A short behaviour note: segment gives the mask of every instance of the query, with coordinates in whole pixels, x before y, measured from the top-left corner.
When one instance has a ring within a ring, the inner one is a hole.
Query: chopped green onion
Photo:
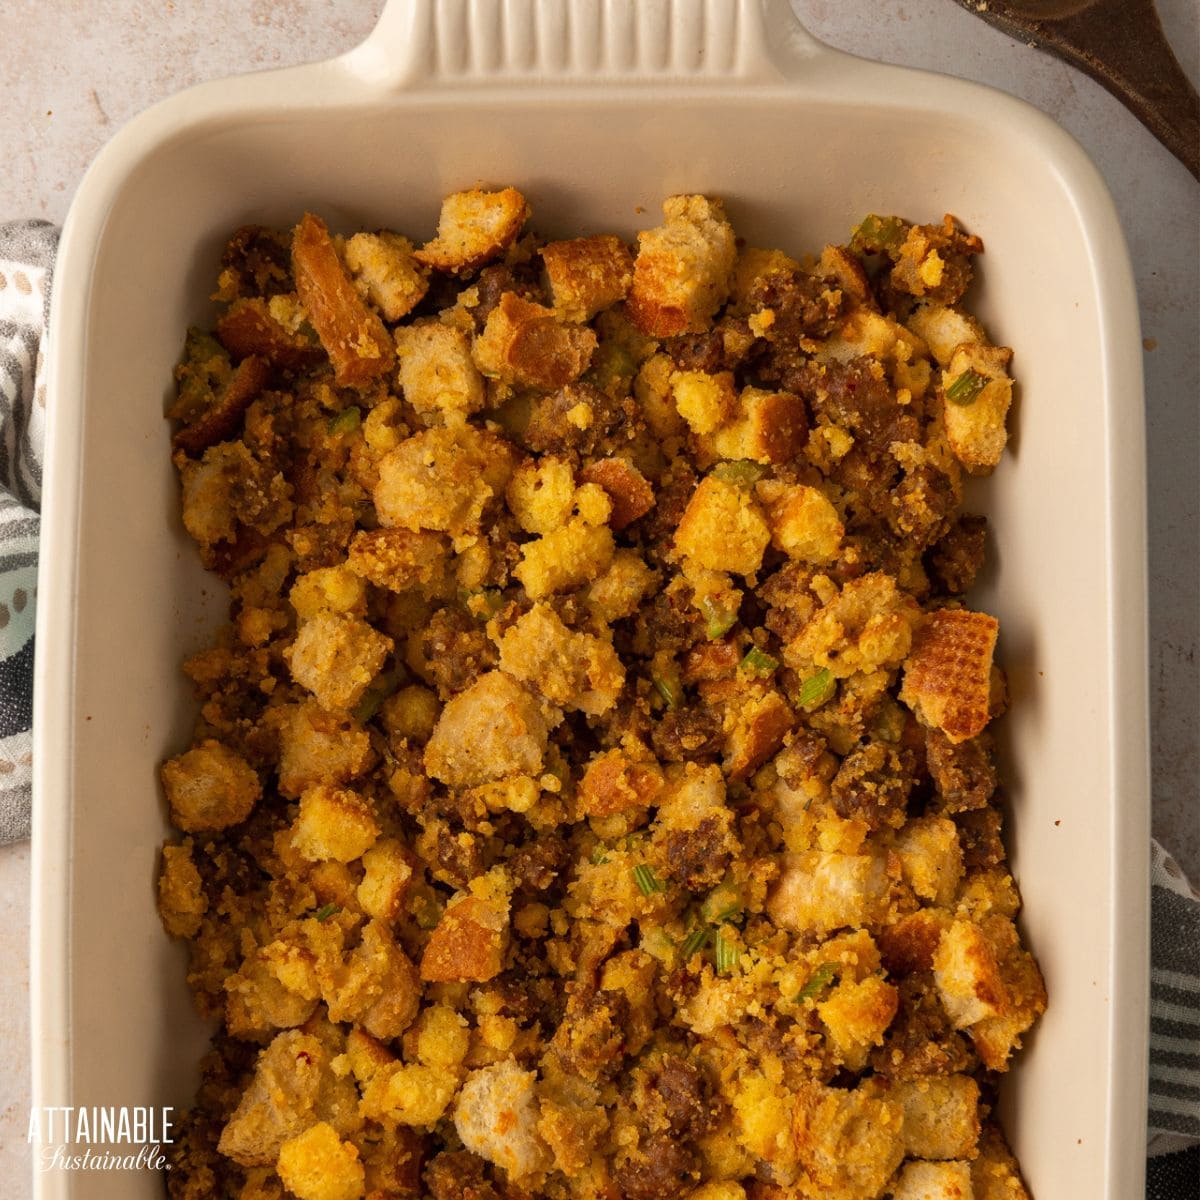
[[[798,698],[800,706],[807,711],[812,711],[827,702],[832,696],[836,688],[836,682],[831,671],[827,668],[823,668],[803,682],[799,690]]]
[[[755,674],[764,675],[774,672],[779,666],[779,661],[767,654],[756,646],[752,646],[739,664],[739,669]]]
[[[710,893],[701,904],[701,915],[704,921],[711,925],[716,925],[732,919],[741,913],[743,907],[741,894],[737,887],[727,883],[719,886]]]
[[[651,866],[643,863],[633,868],[634,881],[644,896],[663,891],[663,885],[657,878]]]
[[[737,964],[741,953],[735,941],[728,938],[722,929],[717,929],[714,938],[714,962],[717,973],[722,974],[727,973]]]
[[[678,707],[680,686],[677,679],[661,674],[655,674],[652,679],[655,687],[668,709],[674,709]]]
[[[819,965],[802,989],[797,994],[794,1000],[798,1003],[812,998],[832,982],[836,971],[836,964],[826,962]]]
[[[872,254],[897,247],[906,239],[909,227],[901,218],[894,216],[882,217],[869,213],[852,232],[850,244],[850,248],[858,253]]]
[[[350,406],[331,417],[328,423],[328,432],[333,436],[341,436],[355,431],[361,425],[361,410],[356,406]]]
[[[341,911],[341,906],[331,903],[323,906],[317,910],[314,914],[315,919],[319,922],[324,922],[337,913]]]
[[[599,845],[593,852],[590,860],[592,865],[601,865],[605,864],[609,861],[605,846]]]
[[[709,937],[709,930],[701,927],[692,930],[684,939],[680,947],[681,954],[683,962],[688,962],[697,953],[703,950],[707,944]]]
[[[969,368],[954,379],[945,389],[944,394],[947,400],[960,406],[968,406],[974,403],[989,381],[986,377],[980,374],[973,369]]]
[[[361,698],[351,714],[360,724],[364,724],[375,716],[384,702],[397,688],[399,681],[398,672],[386,672],[378,677],[363,693]]]
[[[738,611],[736,607],[727,608],[717,603],[712,596],[704,596],[701,601],[700,608],[706,620],[706,635],[709,640],[714,640],[723,636],[736,622],[738,618]]]
[[[712,474],[723,481],[747,487],[757,482],[767,474],[767,468],[761,464],[752,460],[731,460],[718,463],[713,469]]]

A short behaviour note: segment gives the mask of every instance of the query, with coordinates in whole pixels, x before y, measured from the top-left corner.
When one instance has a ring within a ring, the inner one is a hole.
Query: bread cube
[[[615,545],[611,530],[605,525],[593,525],[580,518],[574,518],[567,523],[522,546],[522,560],[513,570],[513,574],[522,585],[531,599],[541,599],[554,593],[573,590],[595,579],[605,571],[613,559]]]
[[[350,542],[346,567],[350,573],[377,586],[398,593],[417,589],[427,596],[436,593],[444,582],[449,564],[449,548],[444,537],[436,533],[397,528],[358,531]]]
[[[484,381],[472,358],[470,342],[464,331],[433,319],[425,319],[395,330],[395,342],[399,365],[397,378],[406,401],[421,414],[439,414],[448,421],[461,420],[483,407],[486,400]]]
[[[514,677],[532,684],[549,700],[565,709],[581,711],[591,716],[601,715],[612,707],[624,686],[625,673],[619,657],[610,642],[590,634],[570,630],[547,604],[538,603],[504,631],[498,643],[500,668]]]
[[[392,339],[377,313],[366,305],[353,284],[337,252],[325,223],[311,213],[306,213],[294,230],[292,248],[292,262],[297,294],[333,366],[335,382],[341,387],[365,387],[391,370],[394,360]]]
[[[979,1153],[971,1165],[971,1175],[974,1192],[973,1200],[1030,1200],[1030,1196],[1022,1181],[1019,1169],[1004,1140],[1003,1135],[996,1125],[985,1127],[979,1146]]]
[[[611,457],[588,463],[579,474],[582,481],[600,486],[610,499],[611,507],[608,522],[612,529],[619,532],[646,514],[654,506],[654,490],[638,469],[627,458]]]
[[[380,524],[384,527],[447,532],[453,537],[478,534],[484,508],[494,496],[503,495],[515,462],[515,452],[507,440],[468,424],[452,428],[438,427],[423,431],[406,439],[379,462],[379,478],[372,494]]]
[[[932,303],[924,303],[915,308],[906,323],[909,329],[923,339],[937,363],[944,368],[948,366],[956,350],[961,346],[979,343],[986,343],[987,339],[978,320],[969,314],[954,308]]]
[[[963,861],[957,827],[952,820],[940,817],[923,817],[909,820],[897,836],[896,850],[900,857],[904,879],[920,898],[941,906],[948,906],[953,900],[963,873]]]
[[[783,484],[771,482],[760,484],[756,492],[765,504],[772,545],[794,559],[818,564],[829,562],[836,558],[842,542],[844,527],[834,506],[818,488],[800,484]]]
[[[596,620],[603,624],[608,624],[634,613],[642,599],[654,585],[656,578],[653,568],[648,566],[637,551],[618,547],[607,567],[595,577],[584,593],[584,601]]]
[[[598,312],[625,299],[633,278],[633,259],[627,247],[614,235],[598,235],[549,243],[541,248],[546,280],[555,311],[566,321],[587,322]]]
[[[770,275],[786,275],[800,270],[800,263],[779,249],[765,249],[746,245],[738,253],[731,282],[730,298],[736,305],[744,307],[749,303],[752,290]]]
[[[830,1088],[815,1083],[804,1086],[797,1096],[792,1129],[802,1179],[809,1195],[854,1196],[865,1200],[879,1195],[903,1158],[902,1109],[893,1102],[872,1097],[863,1089],[850,1090]]]
[[[526,532],[545,534],[565,524],[572,515],[576,487],[572,467],[566,460],[553,455],[545,455],[538,459],[527,459],[516,467],[508,484],[505,495],[509,509]]]
[[[974,1200],[970,1163],[963,1161],[951,1162],[910,1162],[905,1164],[898,1177],[892,1192],[892,1200]]]
[[[385,231],[378,233],[359,232],[345,242],[343,252],[346,263],[361,294],[377,308],[388,322],[396,322],[406,315],[424,298],[429,286],[426,273],[413,257],[413,246],[407,239],[397,233]]]
[[[192,839],[185,839],[180,845],[164,845],[158,883],[158,908],[164,928],[171,936],[192,938],[199,932],[202,919],[208,908],[208,901],[203,889],[201,877],[192,858]]]
[[[345,713],[330,713],[312,701],[298,705],[287,705],[269,714],[279,733],[280,758],[278,784],[281,795],[296,800],[305,789],[318,783],[341,784],[358,778],[376,762],[369,736],[358,722]]]
[[[697,195],[680,195],[668,198],[663,205],[664,225],[638,234],[638,248],[628,306],[633,322],[645,333],[654,337],[668,337],[687,332],[701,332],[709,326],[712,316],[728,296],[736,255],[736,239],[720,201]]]
[[[1008,1070],[1011,1053],[1020,1046],[1022,1036],[1046,1008],[1046,993],[1041,973],[1034,958],[1021,946],[1019,936],[1011,920],[1000,915],[984,918],[982,923],[999,963],[999,970],[1005,990],[1005,1002],[998,1013],[983,1018],[972,1025],[968,1031],[980,1058],[989,1069],[995,1071]]]
[[[761,508],[747,489],[710,475],[703,479],[693,493],[675,532],[674,545],[678,554],[709,570],[722,571],[749,576],[761,567],[763,554],[770,540],[770,530]]]
[[[858,1071],[865,1066],[870,1048],[882,1044],[884,1034],[894,1018],[898,1009],[899,995],[895,987],[878,976],[872,975],[858,982],[843,978],[816,1009],[843,1064],[851,1070]]]
[[[318,568],[300,575],[296,579],[288,595],[289,601],[299,618],[307,619],[324,610],[343,614],[364,615],[366,607],[366,589],[362,579],[345,564]]]
[[[351,1143],[342,1141],[329,1123],[319,1122],[281,1146],[276,1169],[287,1190],[299,1200],[360,1200],[364,1196],[365,1174],[357,1149]]]
[[[247,818],[262,795],[262,786],[257,772],[239,753],[210,738],[163,764],[161,776],[173,823],[183,831],[198,833],[219,831],[239,823]]]
[[[855,928],[876,921],[887,892],[888,883],[883,859],[871,854],[850,855],[836,852],[807,851],[785,856],[783,870],[767,901],[767,912],[776,923],[793,932],[824,934],[843,927]]]
[[[385,921],[396,919],[413,877],[413,867],[408,853],[401,842],[393,838],[380,838],[362,853],[363,877],[356,890],[356,897],[364,912],[370,917]]]
[[[536,776],[541,775],[550,729],[562,719],[559,710],[540,704],[527,688],[502,671],[491,671],[480,676],[470,687],[450,699],[442,711],[424,752],[425,768],[432,777],[454,788],[470,787],[517,774]]]
[[[473,353],[475,364],[484,375],[512,386],[553,391],[572,383],[587,369],[597,344],[596,334],[589,327],[562,323],[554,311],[506,291],[488,316],[484,329],[475,339]]]
[[[370,1078],[363,1092],[361,1104],[362,1115],[389,1128],[404,1126],[431,1128],[445,1113],[458,1087],[458,1075],[422,1063],[406,1064],[392,1062],[379,1067]]]
[[[737,404],[737,395],[732,372],[727,371],[714,374],[692,370],[675,370],[670,377],[671,393],[676,410],[696,435],[712,434],[732,416]]]
[[[513,187],[491,192],[477,188],[448,195],[443,201],[438,221],[437,236],[414,253],[416,261],[440,271],[458,274],[469,273],[500,254],[515,241],[530,214],[529,207],[523,195]]]
[[[299,813],[293,826],[292,843],[305,859],[315,862],[330,859],[345,863],[361,857],[379,837],[380,830],[369,804],[352,791],[325,785],[319,785],[305,791],[301,797]]]
[[[791,461],[803,450],[807,432],[807,416],[803,401],[791,392],[746,387],[738,394],[735,407],[723,424],[702,441],[703,448],[715,457],[732,460],[750,460],[765,464],[785,464]]]
[[[632,810],[649,808],[655,804],[664,787],[663,773],[647,750],[645,760],[632,758],[626,750],[616,749],[598,754],[591,759],[579,784],[578,801],[581,811],[588,816],[604,817]]]
[[[994,946],[982,927],[972,922],[955,920],[942,934],[934,958],[935,982],[944,1007],[955,1028],[962,1029],[988,1017],[996,1016],[1008,1008],[1009,998],[1001,973]]]
[[[987,474],[999,463],[1007,441],[1006,419],[1011,400],[1013,382],[1007,371],[1012,355],[1011,349],[978,343],[958,346],[942,374],[941,385],[946,438],[955,456],[972,474]]]
[[[510,1058],[469,1073],[463,1083],[454,1110],[454,1125],[466,1149],[503,1169],[514,1182],[538,1175],[549,1167],[552,1158],[537,1131],[536,1074],[521,1067]]]
[[[480,982],[490,980],[500,973],[509,937],[509,905],[506,897],[467,894],[450,903],[432,933],[421,960],[420,971],[422,979],[431,982]]]
[[[927,614],[917,630],[904,665],[904,681],[899,697],[925,724],[941,729],[952,743],[960,743],[982,732],[990,717],[991,674],[993,653],[998,634],[998,621],[990,615],[963,609],[944,609]]]
[[[685,433],[687,428],[675,405],[671,381],[676,369],[672,360],[666,353],[655,353],[642,363],[634,380],[634,393],[651,432],[661,441]]]
[[[786,735],[795,727],[796,719],[793,710],[778,691],[770,690],[760,694],[751,692],[731,701],[727,707],[724,725],[725,740],[723,766],[731,780],[740,780],[748,777],[780,748]]]
[[[295,681],[312,692],[318,703],[327,710],[348,709],[355,705],[379,672],[393,647],[393,641],[360,618],[322,610],[300,623],[295,640],[284,653]]]
[[[970,1157],[973,1153],[980,1134],[980,1090],[977,1082],[968,1075],[957,1074],[947,1076],[923,1075],[895,1084],[889,1095],[903,1107],[903,1137],[906,1156],[931,1160],[946,1160]]]

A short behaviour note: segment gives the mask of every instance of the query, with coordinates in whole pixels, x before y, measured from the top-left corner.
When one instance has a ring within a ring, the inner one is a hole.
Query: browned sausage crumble
[[[993,618],[962,603],[984,559],[985,519],[959,512],[964,474],[989,472],[1005,447],[1010,357],[960,305],[982,243],[956,225],[867,216],[848,241],[806,261],[739,243],[718,199],[675,195],[634,247],[611,235],[547,242],[526,231],[531,206],[513,188],[452,194],[424,246],[388,230],[338,237],[310,213],[292,230],[238,229],[222,259],[215,330],[188,334],[173,413],[184,525],[232,595],[229,626],[185,667],[201,704],[194,743],[161,769],[177,840],[164,847],[158,893],[165,929],[190,943],[189,981],[202,1015],[221,1021],[167,1183],[174,1200],[401,1200],[786,1200],[1020,1200],[1028,1196],[992,1113],[997,1077],[1046,1003],[1041,974],[1014,927],[1020,896],[1006,865],[989,720],[1006,706]]]

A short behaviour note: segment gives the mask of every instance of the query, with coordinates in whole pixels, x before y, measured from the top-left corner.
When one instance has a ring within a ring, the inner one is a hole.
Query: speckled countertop
[[[1200,611],[1200,185],[1101,87],[1051,57],[1010,40],[945,0],[792,0],[798,15],[814,35],[859,55],[961,75],[1019,95],[1053,116],[1081,141],[1105,176],[1117,202],[1135,265],[1145,341],[1149,474],[1151,673],[1154,831],[1196,881],[1200,876],[1200,681],[1196,661]],[[239,72],[325,58],[349,48],[368,34],[383,0],[85,0],[1,0],[0,19],[0,220],[38,215],[61,223],[78,181],[96,151],[126,119],[155,101],[194,82]],[[0,1200],[24,1200],[33,1193],[25,1134],[29,1105],[28,1005],[29,845],[0,848]],[[1195,80],[1200,53],[1200,17],[1194,0],[1157,0],[1164,26],[1186,70]]]

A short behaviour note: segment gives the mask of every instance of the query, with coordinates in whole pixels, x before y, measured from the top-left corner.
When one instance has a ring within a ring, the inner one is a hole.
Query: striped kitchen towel
[[[1148,1126],[1150,1155],[1168,1154],[1200,1142],[1200,894],[1192,887],[1175,861],[1157,842],[1152,842],[1152,901],[1150,1071]]]
[[[51,269],[57,242],[57,229],[43,221],[0,224],[0,844],[27,837],[30,829],[32,743],[31,726],[35,606],[44,422],[43,342],[47,323]]]

